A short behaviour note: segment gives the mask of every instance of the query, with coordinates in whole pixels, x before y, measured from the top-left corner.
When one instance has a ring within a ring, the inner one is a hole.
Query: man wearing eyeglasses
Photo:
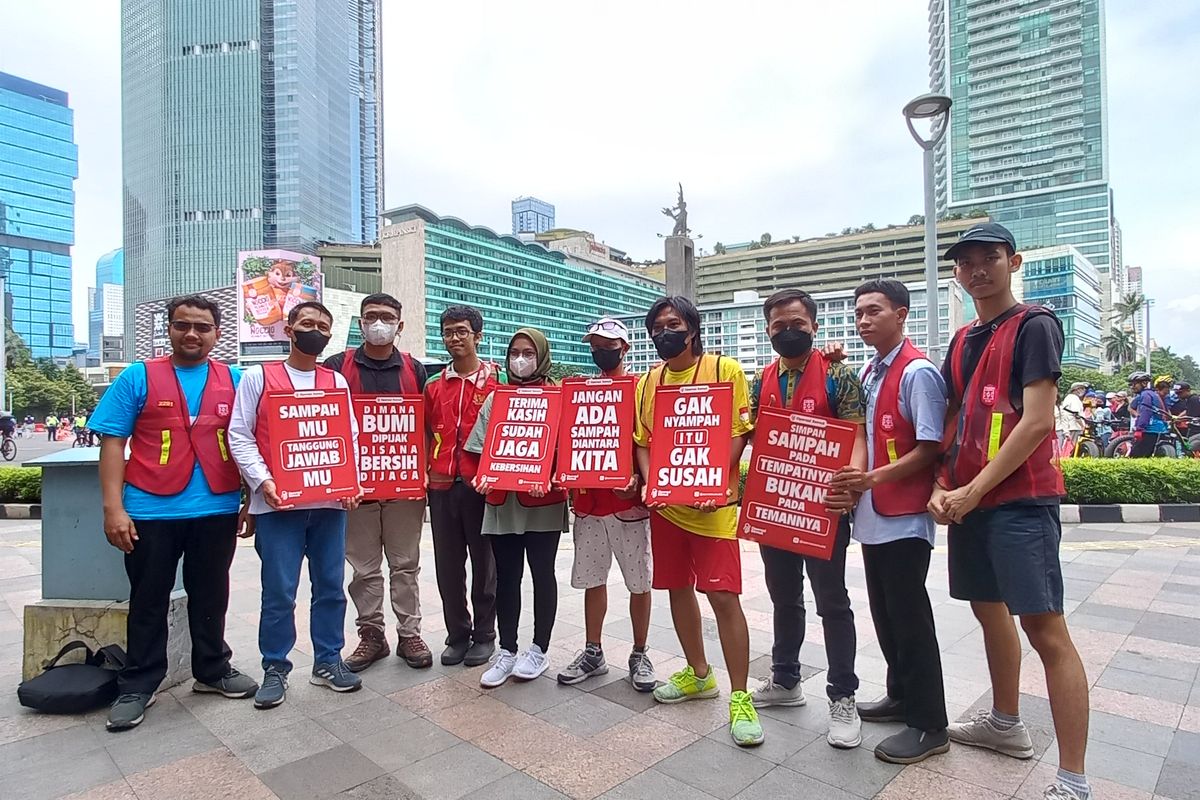
[[[230,453],[226,437],[240,371],[208,358],[220,335],[220,310],[214,302],[196,295],[174,299],[167,306],[172,354],[132,365],[124,370],[106,391],[90,421],[90,428],[102,435],[100,469],[105,536],[123,554],[130,585],[127,637],[128,664],[118,678],[119,696],[110,713],[106,728],[114,732],[139,725],[167,671],[168,610],[178,564],[182,556],[192,647],[193,690],[246,699],[256,693],[258,683],[230,666],[231,650],[223,638],[229,593],[229,575],[238,531],[241,480]],[[124,454],[128,442],[130,449],[128,465]]]
[[[356,673],[391,654],[385,634],[382,563],[385,557],[389,568],[391,606],[397,619],[397,653],[412,669],[432,666],[432,654],[420,634],[421,618],[418,587],[420,544],[426,502],[419,500],[368,501],[349,513],[347,523],[346,557],[353,573],[348,589],[356,608],[360,642],[345,664]],[[365,344],[328,357],[324,366],[345,376],[352,394],[421,394],[428,376],[422,364],[394,345],[403,326],[401,302],[387,293],[365,296],[360,307],[360,325]]]
[[[440,662],[447,666],[463,663],[470,667],[486,664],[495,650],[496,626],[496,569],[491,544],[481,533],[486,500],[470,485],[478,470],[479,455],[464,450],[484,402],[500,382],[498,365],[480,360],[477,349],[483,337],[483,318],[478,310],[469,306],[450,306],[442,312],[440,320],[442,339],[453,362],[427,384],[424,392],[427,430],[430,437],[428,495],[437,580],[447,633]],[[471,608],[468,607],[466,561],[471,563]]]

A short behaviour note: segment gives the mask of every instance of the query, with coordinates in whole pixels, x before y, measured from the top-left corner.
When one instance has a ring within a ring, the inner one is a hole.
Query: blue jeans
[[[344,624],[347,602],[343,587],[347,512],[339,509],[301,509],[256,515],[256,548],[261,560],[262,599],[259,632],[259,643],[264,669],[274,666],[290,672],[292,665],[287,657],[296,643],[295,604],[302,562],[307,555],[311,586],[310,631],[316,664],[339,662],[344,644]]]

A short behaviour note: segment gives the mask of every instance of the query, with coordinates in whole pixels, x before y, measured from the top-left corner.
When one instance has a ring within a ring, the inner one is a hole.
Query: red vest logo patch
[[[993,384],[988,384],[983,387],[981,394],[981,402],[985,405],[990,407],[995,405],[997,397],[997,387]]]
[[[882,429],[887,432],[892,432],[895,428],[895,424],[893,416],[889,413],[884,413],[881,418],[880,423]]]
[[[810,397],[806,397],[802,399],[801,408],[804,413],[815,413],[816,403],[814,398]]]
[[[170,400],[159,400],[157,404],[158,407],[169,408],[174,408],[174,402]]]
[[[218,403],[216,407],[217,415],[220,416],[226,416],[230,415],[230,408],[229,404],[225,403]]]

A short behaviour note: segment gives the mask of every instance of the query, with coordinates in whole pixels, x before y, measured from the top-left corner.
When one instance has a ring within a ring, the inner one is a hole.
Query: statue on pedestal
[[[666,207],[661,210],[663,214],[673,219],[675,223],[671,236],[678,236],[687,237],[690,232],[687,223],[687,205],[685,200],[681,183],[680,182],[677,203],[675,207]]]

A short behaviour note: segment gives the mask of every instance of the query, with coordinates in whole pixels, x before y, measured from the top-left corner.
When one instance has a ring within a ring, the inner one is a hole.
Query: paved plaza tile
[[[560,603],[546,676],[485,691],[477,683],[484,668],[442,667],[415,671],[393,656],[363,672],[364,689],[346,696],[309,685],[308,593],[303,580],[297,606],[298,645],[287,703],[263,712],[248,702],[194,694],[186,684],[163,691],[142,727],[116,735],[104,731],[104,711],[73,717],[40,716],[19,707],[12,691],[0,697],[0,798],[19,800],[138,800],[344,798],[351,800],[440,800],[444,798],[616,800],[770,800],[777,798],[920,800],[1038,800],[1055,773],[1058,756],[1041,662],[1022,638],[1022,713],[1034,739],[1035,757],[1023,762],[962,746],[908,768],[879,763],[870,749],[899,725],[864,725],[862,747],[837,751],[826,744],[825,651],[819,617],[810,612],[802,654],[807,706],[762,710],[766,744],[744,751],[727,736],[728,679],[711,612],[702,602],[706,651],[715,667],[723,698],[664,707],[631,688],[624,668],[633,637],[620,575],[614,569],[605,638],[610,675],[572,687],[559,686],[553,677],[583,645],[582,593],[569,587],[571,542],[565,537],[557,561]],[[1088,769],[1097,800],[1200,800],[1200,524],[1065,525],[1062,550],[1070,628],[1090,680],[1092,709]],[[991,704],[981,633],[967,605],[948,598],[944,534],[932,559],[929,588],[937,619],[949,716],[955,720]],[[0,527],[0,655],[0,679],[12,688],[19,680],[23,606],[39,597],[41,548],[38,522],[2,521]],[[241,545],[234,560],[228,634],[236,666],[257,677],[258,560],[251,546]],[[885,667],[870,619],[860,554],[855,546],[848,559],[847,579],[856,617],[861,701],[883,693]],[[744,544],[744,604],[750,629],[752,677],[769,674],[772,618],[758,553]],[[655,593],[650,639],[651,654],[661,678],[684,665],[665,596]],[[422,544],[424,635],[437,654],[444,636],[428,531]],[[526,587],[521,643],[532,636],[531,598]],[[348,648],[355,642],[352,613],[347,620]]]

